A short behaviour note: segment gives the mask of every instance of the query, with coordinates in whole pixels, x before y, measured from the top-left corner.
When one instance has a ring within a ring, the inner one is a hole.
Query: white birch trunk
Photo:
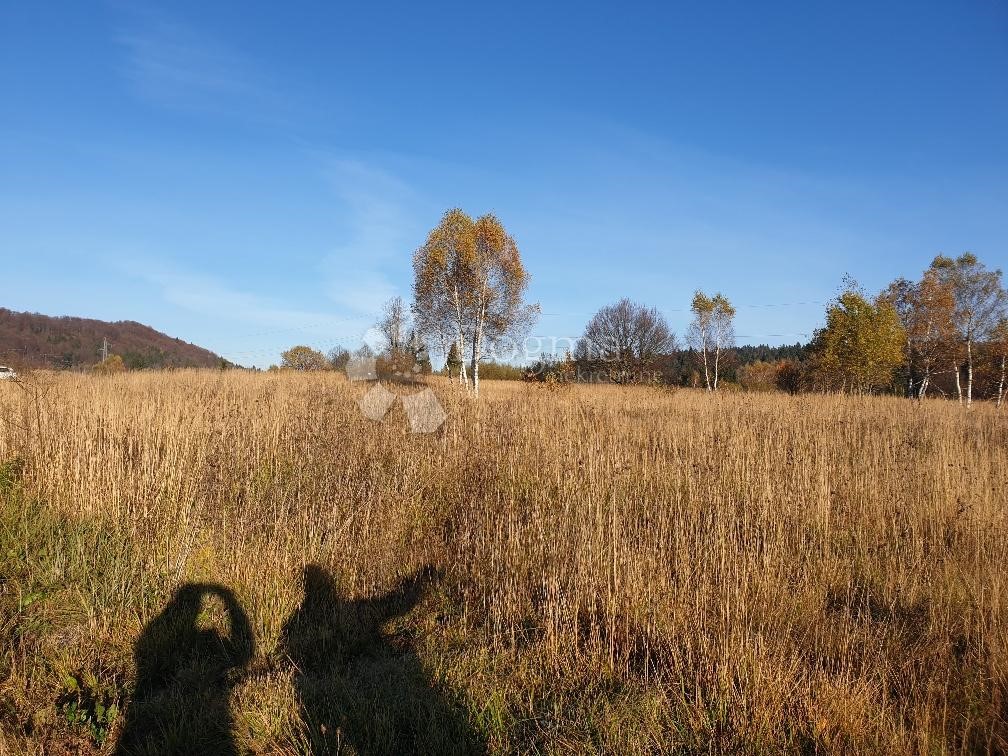
[[[719,364],[720,348],[720,344],[718,343],[715,348],[714,371],[713,387],[713,391],[716,391],[718,387],[719,375]]]
[[[967,339],[967,385],[966,404],[967,408],[971,407],[972,399],[973,371],[972,339]]]
[[[473,343],[471,368],[473,383],[474,394],[477,399],[479,395],[479,362],[481,358],[481,350],[486,309],[485,304],[481,307],[478,317],[478,321],[475,325]],[[484,286],[484,300],[485,302],[486,289]]]
[[[913,385],[912,360],[911,356],[912,354],[912,342],[908,337],[906,346],[907,352],[907,363],[908,373],[907,394],[907,398],[912,398],[914,395]]]
[[[997,401],[996,408],[1000,409],[1003,401],[1006,372],[1006,356],[1002,354],[1000,377],[997,396]]]
[[[702,342],[703,361],[706,390],[709,392],[712,390],[708,366],[708,359],[707,355],[708,351],[708,345],[705,337]]]
[[[453,290],[454,300],[456,311],[457,344],[459,363],[459,369],[458,380],[461,387],[466,388],[468,385],[465,366],[465,355],[463,321],[460,296],[457,285]]]
[[[479,395],[479,357],[478,338],[473,341],[473,353],[471,365],[471,371],[473,383],[473,389],[474,395],[477,399]]]

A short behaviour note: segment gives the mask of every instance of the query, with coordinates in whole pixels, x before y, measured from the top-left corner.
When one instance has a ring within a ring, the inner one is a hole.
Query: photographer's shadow
[[[146,754],[217,754],[231,756],[239,753],[234,740],[230,701],[232,691],[240,679],[254,653],[253,637],[248,617],[231,591],[219,585],[190,583],[180,587],[164,610],[145,627],[135,645],[136,682],[116,751],[119,756]],[[205,597],[215,597],[223,606],[231,629],[225,635],[215,628],[199,627]]]
[[[312,754],[337,753],[349,748],[360,754],[456,753],[485,753],[485,748],[469,724],[462,707],[428,678],[406,633],[388,637],[383,631],[386,623],[409,612],[422,599],[428,586],[439,576],[428,567],[399,582],[390,592],[374,598],[351,601],[344,600],[331,574],[318,565],[309,565],[304,572],[304,601],[284,625],[280,646],[294,667],[294,683],[301,710],[305,751]]]

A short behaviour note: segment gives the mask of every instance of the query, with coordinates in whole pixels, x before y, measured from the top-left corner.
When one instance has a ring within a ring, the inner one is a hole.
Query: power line
[[[348,318],[343,318],[334,320],[296,326],[274,329],[266,329],[255,332],[237,335],[235,338],[249,338],[266,335],[271,335],[292,332],[298,332],[323,328],[331,328],[342,324],[366,321],[370,322],[376,319],[379,315],[367,315]]]
[[[808,301],[791,302],[773,303],[754,303],[740,304],[735,307],[750,308],[769,308],[803,306],[823,306],[828,303],[824,301],[812,300]],[[541,315],[563,317],[590,317],[596,313],[582,312],[542,312]],[[656,308],[663,313],[683,313],[690,312],[691,308]]]
[[[234,338],[247,338],[292,332],[300,332],[324,328],[330,328],[347,323],[366,322],[372,322],[379,317],[381,313],[343,318],[327,321],[275,329],[267,329],[238,335]],[[737,305],[737,307],[752,308],[767,308],[801,306],[818,305],[824,305],[828,303],[821,301],[812,300],[808,301],[773,303],[750,303]],[[542,312],[541,315],[552,316],[590,316],[595,313],[581,312]],[[663,312],[689,312],[691,308],[657,308]]]

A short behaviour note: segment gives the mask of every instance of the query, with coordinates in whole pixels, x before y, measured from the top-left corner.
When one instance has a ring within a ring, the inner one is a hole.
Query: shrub
[[[282,353],[282,367],[302,371],[316,371],[325,370],[330,367],[330,363],[322,353],[307,346],[301,345],[293,347]]]
[[[746,391],[773,391],[777,389],[777,378],[778,364],[762,361],[757,361],[738,368],[737,375],[738,384]]]
[[[94,366],[93,371],[99,375],[111,375],[126,372],[126,366],[121,356],[112,354],[108,356],[106,359]]]

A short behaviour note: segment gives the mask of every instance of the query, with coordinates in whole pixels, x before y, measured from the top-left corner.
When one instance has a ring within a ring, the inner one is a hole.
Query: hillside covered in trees
[[[228,363],[211,351],[169,336],[143,324],[132,321],[105,322],[100,320],[74,317],[55,317],[34,313],[16,312],[0,307],[0,361],[44,367],[67,369],[92,366],[100,360],[103,340],[108,339],[108,353],[120,355],[127,369],[178,367],[217,367]]]

